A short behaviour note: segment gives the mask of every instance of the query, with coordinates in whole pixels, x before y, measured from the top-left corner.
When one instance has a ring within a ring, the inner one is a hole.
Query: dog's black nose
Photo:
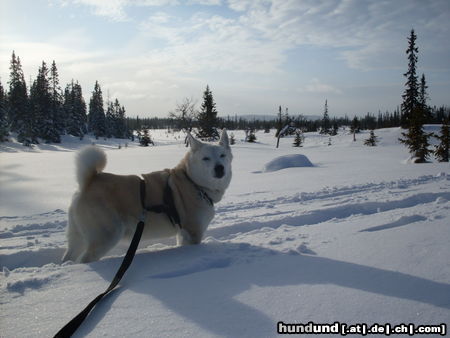
[[[225,173],[224,172],[224,166],[222,165],[216,165],[214,168],[215,173],[215,177],[217,178],[221,178],[223,177]]]

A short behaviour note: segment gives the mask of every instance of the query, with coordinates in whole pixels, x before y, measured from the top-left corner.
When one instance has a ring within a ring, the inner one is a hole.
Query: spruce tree
[[[252,143],[256,142],[257,138],[256,139],[255,130],[251,128],[246,130],[246,136],[247,134],[246,140],[247,142]]]
[[[45,62],[43,61],[41,66],[38,71],[38,76],[31,86],[30,95],[30,109],[36,120],[39,130],[39,136],[47,143],[53,142],[60,143],[60,132],[57,125],[55,112],[52,110],[56,107],[53,106],[51,89],[49,77],[49,70]]]
[[[112,102],[108,100],[107,105],[107,107],[105,115],[105,136],[110,139],[113,135],[115,128],[115,124],[116,124],[115,120],[114,107]]]
[[[332,130],[331,128],[330,135],[332,136],[336,136],[338,133],[339,126],[338,126],[337,122],[334,122],[332,125]]]
[[[418,49],[415,42],[417,37],[412,29],[408,42],[408,48],[406,52],[408,55],[408,72],[404,74],[407,79],[405,92],[403,96],[401,124],[403,128],[407,125],[408,131],[402,133],[403,138],[400,138],[399,141],[407,146],[409,150],[414,163],[422,163],[426,162],[431,152],[428,148],[429,146],[429,137],[433,134],[424,132],[423,125],[427,120],[428,111],[427,102],[427,97],[425,76],[423,75],[419,86],[416,74],[416,66]]]
[[[304,137],[302,131],[299,129],[297,129],[295,133],[295,139],[294,137],[293,147],[302,147],[303,145]]]
[[[7,122],[6,98],[6,94],[3,87],[3,86],[0,80],[0,142],[6,141],[9,134],[8,121]]]
[[[352,121],[351,124],[350,129],[351,133],[359,133],[360,131],[360,123],[357,116],[355,116]]]
[[[111,137],[120,138],[126,138],[128,133],[127,128],[125,114],[125,107],[121,106],[117,98],[116,98],[114,102],[108,102],[107,106],[106,117],[106,135],[109,139]]]
[[[371,131],[370,129],[370,134],[369,138],[364,141],[364,145],[369,146],[376,146],[378,142],[378,138],[375,134],[373,128]]]
[[[419,88],[418,83],[418,79],[416,73],[416,66],[418,59],[417,55],[418,49],[416,46],[416,42],[417,36],[412,29],[410,35],[408,39],[408,47],[406,52],[408,59],[408,71],[403,75],[407,78],[406,87],[404,93],[402,96],[403,100],[401,107],[401,126],[404,128],[408,127],[414,111],[418,104]]]
[[[440,140],[439,144],[435,146],[434,154],[436,158],[439,162],[449,162],[450,137],[450,128],[448,119],[445,119],[442,124],[440,135],[433,135]]]
[[[330,121],[328,112],[328,108],[327,99],[325,102],[324,113],[321,124],[321,127],[320,134],[329,134],[330,132]]]
[[[100,137],[104,137],[106,134],[106,121],[104,109],[103,104],[103,99],[102,92],[100,86],[97,81],[96,81],[92,95],[89,105],[89,112],[88,119],[89,131],[93,132],[94,136],[98,139]]]
[[[203,102],[201,106],[201,110],[197,116],[198,124],[198,137],[202,139],[211,140],[219,140],[219,134],[216,127],[218,123],[217,118],[217,112],[212,93],[209,88],[208,84],[203,94]]]
[[[127,127],[126,123],[125,110],[124,106],[121,106],[117,98],[116,97],[114,104],[114,108],[115,126],[113,135],[117,138],[126,138],[127,136]]]
[[[54,60],[53,61],[50,70],[49,85],[50,83],[51,108],[51,113],[55,129],[59,135],[65,134],[65,120],[63,108],[63,99],[62,90],[59,84],[59,76],[56,64]]]
[[[11,60],[10,69],[8,104],[7,110],[11,131],[18,133],[18,141],[23,143],[25,145],[29,145],[33,143],[38,143],[37,138],[37,134],[38,132],[35,119],[33,115],[30,111],[28,94],[20,59],[18,56],[17,59],[14,51],[13,51]]]
[[[140,145],[146,147],[150,145],[150,144],[154,145],[154,143],[150,136],[148,128],[145,127],[142,132],[143,133],[139,132],[140,137],[139,138]]]
[[[66,130],[68,134],[79,137],[81,140],[87,131],[86,124],[87,120],[86,109],[86,104],[82,94],[82,89],[78,82],[74,83],[73,79],[71,83],[66,86],[64,93],[64,98],[63,109],[66,122]]]
[[[75,136],[80,136],[79,129],[74,125],[76,125],[74,117],[74,104],[73,89],[74,81],[72,80],[71,84],[67,84],[64,90],[63,99],[63,104],[62,108],[65,121],[65,126],[67,134]]]
[[[422,122],[426,123],[431,120],[432,116],[431,111],[427,104],[428,97],[429,99],[427,90],[428,88],[424,74],[422,74],[422,75],[419,87],[418,98],[418,105],[422,111],[423,117],[424,115],[424,121]]]
[[[409,120],[409,126],[407,132],[402,132],[403,138],[399,138],[399,141],[407,146],[411,155],[412,160],[416,163],[425,163],[429,157],[431,152],[428,148],[430,144],[429,143],[429,137],[433,134],[429,133],[425,133],[423,126],[423,113],[421,107],[416,107],[412,112],[412,114]]]
[[[231,133],[230,136],[230,145],[234,145],[236,143],[235,138],[235,137],[234,133]]]

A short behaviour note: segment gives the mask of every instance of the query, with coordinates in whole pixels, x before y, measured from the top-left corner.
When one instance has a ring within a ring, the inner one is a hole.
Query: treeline
[[[86,133],[91,132],[97,137],[107,137],[128,138],[130,134],[125,115],[125,109],[117,100],[107,102],[105,111],[102,92],[99,84],[96,81],[89,103],[89,107],[87,107],[80,84],[73,80],[62,90],[60,85],[58,71],[55,61],[48,67],[44,60],[39,68],[37,76],[28,89],[20,60],[13,51],[10,66],[9,89],[5,89],[0,80],[0,141],[6,140],[10,132],[17,133],[17,140],[25,145],[38,144],[40,139],[46,143],[61,143],[61,136],[67,134],[82,138]]]
[[[362,130],[366,130],[397,127],[401,127],[401,114],[398,109],[393,112],[376,113],[378,114],[368,113],[361,117],[357,117],[349,118],[348,116],[340,117],[331,117],[328,122],[331,130],[335,126],[339,128],[344,126],[349,127],[355,125]],[[279,125],[278,118],[274,116],[272,119],[266,120],[254,118],[247,118],[235,115],[224,117],[217,117],[217,127],[229,130],[260,130],[277,129]],[[127,117],[127,124],[131,130],[139,130],[143,128],[156,129],[165,129],[178,130],[183,129],[180,125],[179,120],[170,117],[160,118],[155,117],[149,118],[135,118]],[[324,127],[324,123],[323,119],[316,119],[306,118],[302,115],[287,116],[283,115],[281,122],[282,125],[290,124],[295,128],[299,128],[307,132],[312,132],[319,131]],[[441,124],[444,119],[449,118],[450,114],[450,107],[443,106],[430,108],[431,112],[427,119],[426,124]],[[198,122],[195,118],[191,123],[192,128],[198,128]]]

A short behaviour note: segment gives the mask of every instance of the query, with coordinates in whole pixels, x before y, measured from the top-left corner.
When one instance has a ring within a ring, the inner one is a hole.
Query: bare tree
[[[196,107],[197,101],[192,98],[193,97],[189,98],[185,97],[180,104],[178,102],[174,112],[169,112],[169,117],[174,119],[177,123],[179,128],[184,130],[188,132],[192,132],[193,122],[194,119],[197,114]],[[187,145],[187,137],[185,140],[186,147]]]

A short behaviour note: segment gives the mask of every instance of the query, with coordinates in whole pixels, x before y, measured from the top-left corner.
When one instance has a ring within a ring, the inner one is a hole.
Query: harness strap
[[[144,210],[151,212],[160,213],[164,213],[167,215],[173,226],[177,226],[181,228],[181,222],[179,214],[176,208],[172,190],[169,184],[169,179],[168,177],[163,193],[163,204],[147,207],[145,204],[145,181],[141,179],[140,183],[141,199],[141,204]]]

